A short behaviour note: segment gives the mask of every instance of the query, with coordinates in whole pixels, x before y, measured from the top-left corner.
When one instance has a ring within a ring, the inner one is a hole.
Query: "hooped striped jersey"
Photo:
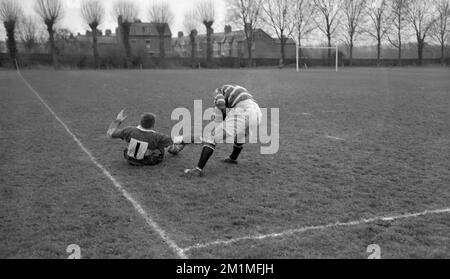
[[[220,88],[216,89],[216,95],[214,101],[217,107],[222,107],[225,105],[226,108],[234,108],[238,103],[249,99],[253,100],[253,96],[248,92],[248,90],[243,87],[236,85],[225,85]]]

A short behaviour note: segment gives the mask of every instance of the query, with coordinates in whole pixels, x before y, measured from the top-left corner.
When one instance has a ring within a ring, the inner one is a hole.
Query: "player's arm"
[[[190,138],[180,136],[176,137],[173,139],[168,136],[160,134],[159,145],[159,147],[164,149],[168,152],[173,155],[178,155],[184,148],[186,144],[190,142]]]
[[[216,95],[214,99],[214,104],[217,109],[221,112],[222,116],[222,120],[223,122],[226,118],[226,103],[224,95],[221,93],[219,89],[216,90]]]
[[[110,125],[107,132],[107,136],[112,139],[119,138],[121,138],[122,130],[119,129],[119,128],[122,123],[127,117],[125,114],[125,110],[122,110],[117,116],[116,118]]]

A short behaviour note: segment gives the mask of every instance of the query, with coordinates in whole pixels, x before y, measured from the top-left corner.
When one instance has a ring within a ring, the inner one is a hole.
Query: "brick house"
[[[231,26],[226,26],[224,32],[220,33],[214,33],[212,38],[213,40],[213,57],[218,58],[223,57],[248,58],[248,54],[245,34],[244,30],[232,31]],[[252,58],[280,58],[281,46],[280,40],[276,38],[273,38],[261,29],[255,29],[254,33],[255,39],[252,48]],[[175,55],[182,57],[188,57],[190,53],[190,41],[189,37],[182,37],[178,36],[173,42],[173,48]],[[202,34],[197,36],[196,41],[197,57],[206,57],[206,35]],[[296,54],[295,51],[296,47],[295,42],[289,38],[285,46],[286,59],[295,58]]]
[[[116,35],[112,34],[111,30],[107,29],[104,34],[99,29],[97,36],[97,41],[99,53],[103,54],[109,51],[115,51],[118,47],[118,40]],[[87,31],[82,36],[79,32],[75,39],[79,46],[80,52],[91,55],[92,51],[92,31]]]
[[[130,43],[133,54],[141,54],[145,53],[154,56],[158,56],[160,52],[160,36],[156,28],[157,24],[152,22],[148,23],[139,21],[135,21],[135,22],[131,24],[130,31]],[[170,56],[172,52],[172,33],[168,24],[166,24],[164,37],[165,43],[165,51],[167,56]],[[121,39],[121,31],[119,27],[116,30],[117,37]]]

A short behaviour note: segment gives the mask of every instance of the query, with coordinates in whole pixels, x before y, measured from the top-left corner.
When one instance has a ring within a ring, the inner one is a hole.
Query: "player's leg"
[[[232,153],[229,157],[224,159],[223,162],[230,164],[237,164],[238,162],[237,160],[243,149],[244,144],[245,144],[249,134],[249,120],[248,113],[244,110],[236,110],[236,114],[234,116],[233,126],[233,130],[235,135],[233,149]]]
[[[238,164],[238,158],[243,149],[244,144],[240,143],[239,143],[236,141],[233,147],[233,149],[232,153],[229,157],[224,159],[223,161],[224,163],[233,164]]]
[[[224,141],[228,137],[233,135],[232,131],[227,131],[226,128],[225,122],[223,122],[217,126],[214,131],[214,136],[205,137],[204,143],[200,157],[197,166],[193,169],[189,169],[185,170],[185,174],[195,176],[203,176],[203,171],[207,163],[214,153],[216,145],[216,143],[220,143]]]

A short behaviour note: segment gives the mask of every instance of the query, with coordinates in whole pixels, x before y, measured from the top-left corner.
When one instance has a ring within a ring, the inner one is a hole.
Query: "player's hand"
[[[122,122],[127,118],[127,115],[125,113],[125,109],[124,109],[117,115],[116,119],[117,121]]]

